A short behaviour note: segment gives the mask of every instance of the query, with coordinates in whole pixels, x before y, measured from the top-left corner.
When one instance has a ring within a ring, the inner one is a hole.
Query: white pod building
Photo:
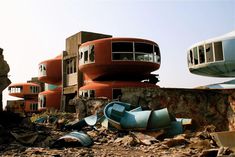
[[[217,77],[234,77],[235,75],[235,31],[233,31],[229,33],[219,37],[214,38],[199,42],[193,45],[187,50],[188,66],[190,72],[194,74],[206,76]]]

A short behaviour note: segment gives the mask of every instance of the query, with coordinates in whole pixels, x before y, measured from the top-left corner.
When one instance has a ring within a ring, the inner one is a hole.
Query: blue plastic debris
[[[45,123],[47,119],[47,117],[41,117],[37,119],[33,122],[38,123]]]
[[[187,121],[186,119],[182,119],[178,120],[181,122],[176,121],[175,118],[171,118],[169,113],[168,112],[167,108],[151,111],[153,110],[147,110],[143,111],[141,107],[138,107],[132,110],[130,110],[130,104],[128,104],[121,102],[112,102],[108,104],[107,104],[104,109],[104,114],[106,118],[111,125],[112,126],[119,130],[159,130],[164,129],[167,131],[166,135],[173,136],[182,133],[183,131],[182,123]]]
[[[93,143],[91,139],[88,135],[81,131],[80,132],[74,131],[61,137],[57,140],[55,142],[52,146],[52,148],[56,148],[69,147],[74,147],[83,146],[87,147],[92,145],[92,143]]]

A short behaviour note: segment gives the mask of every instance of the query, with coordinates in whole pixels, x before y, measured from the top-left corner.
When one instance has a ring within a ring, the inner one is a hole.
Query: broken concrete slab
[[[29,131],[30,132],[11,132],[11,133],[15,138],[17,141],[23,144],[27,145],[31,145],[35,142],[38,137],[38,133],[37,132],[33,132]]]
[[[225,131],[223,132],[215,132],[210,134],[215,141],[218,146],[221,147],[229,147],[229,149],[233,150],[235,153],[235,131]]]

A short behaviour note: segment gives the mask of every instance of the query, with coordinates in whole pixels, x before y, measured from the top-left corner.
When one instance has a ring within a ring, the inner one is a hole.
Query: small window
[[[69,62],[70,72],[69,71],[70,74],[73,73],[73,60],[71,58]]]
[[[88,97],[94,98],[95,96],[95,91],[94,90],[90,90],[90,96]]]
[[[153,53],[153,45],[144,43],[137,43],[133,44],[135,45],[135,52],[140,52],[149,53]]]
[[[192,64],[193,64],[193,54],[192,50],[190,50],[189,55],[189,63]]]
[[[78,59],[82,59],[83,57],[83,52],[80,52],[80,58]]]
[[[200,45],[202,46],[199,46],[199,58],[200,64],[205,63],[205,59],[204,46]]]
[[[112,52],[133,52],[133,43],[131,42],[113,42],[112,45]]]
[[[84,63],[88,62],[88,50],[84,52]]]
[[[216,42],[214,43],[215,57],[215,61],[222,61],[223,59],[223,55],[222,42]]]
[[[74,58],[73,62],[74,60],[73,64],[74,70],[74,74],[77,70],[76,69],[76,60]]]
[[[135,56],[135,60],[140,61],[145,61],[145,57],[143,57],[147,54],[140,54],[136,53]]]
[[[88,91],[84,91],[84,97],[88,97]]]
[[[198,56],[197,47],[195,47],[193,48],[194,58],[194,64],[197,65],[198,63]]]
[[[120,89],[113,89],[112,98],[115,99],[120,99],[120,98],[122,95],[122,90]]]
[[[213,62],[214,60],[213,56],[213,52],[212,43],[207,44],[205,45],[206,53],[206,61],[209,62]]]
[[[94,62],[95,60],[95,54],[94,49],[94,45],[91,45],[90,48],[89,58],[90,62]]]
[[[133,53],[114,53],[112,54],[113,60],[128,60],[126,61],[130,60],[133,60]]]
[[[161,60],[160,51],[158,46],[154,46],[154,51],[156,54],[155,53],[156,58],[155,56],[156,59],[155,60],[155,62],[160,62]],[[158,56],[156,56],[156,55],[157,55]]]

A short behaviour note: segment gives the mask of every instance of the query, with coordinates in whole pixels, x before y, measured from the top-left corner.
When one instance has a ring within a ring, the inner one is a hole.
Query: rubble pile
[[[228,155],[233,156],[233,147],[228,146],[214,137],[221,137],[225,135],[223,134],[215,132],[216,127],[212,125],[199,127],[197,133],[189,127],[182,126],[184,127],[183,133],[170,137],[168,137],[164,129],[154,130],[133,130],[117,129],[114,127],[107,127],[103,125],[104,121],[94,115],[79,120],[76,114],[64,113],[55,112],[57,113],[46,112],[42,114],[34,115],[30,118],[22,118],[15,115],[15,116],[7,126],[1,120],[0,129],[0,156],[53,156],[57,157],[64,156],[150,156],[199,156],[208,157]],[[235,133],[229,133],[233,136]]]

